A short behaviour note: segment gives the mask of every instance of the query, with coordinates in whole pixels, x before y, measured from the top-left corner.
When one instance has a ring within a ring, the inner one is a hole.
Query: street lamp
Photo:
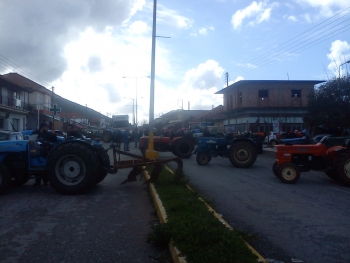
[[[133,101],[133,106],[132,104],[133,110],[133,123],[135,126],[135,117],[134,104],[134,98],[131,98],[123,97],[127,99],[132,99]]]
[[[123,76],[123,78],[135,78],[136,84],[135,82],[136,86],[135,84],[136,88],[136,94],[135,99],[136,97],[135,112],[136,118],[134,118],[135,123],[137,126],[138,122],[138,109],[137,111],[138,104],[137,100],[138,98],[137,94],[138,78],[150,78],[150,76],[134,76],[136,77],[130,76],[132,77]]]

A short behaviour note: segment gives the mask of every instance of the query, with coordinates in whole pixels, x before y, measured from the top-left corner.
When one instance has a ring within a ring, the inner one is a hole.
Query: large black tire
[[[103,142],[108,143],[112,141],[112,135],[108,132],[104,132],[102,136],[102,138]]]
[[[278,166],[277,161],[275,162],[274,163],[272,167],[272,170],[274,174],[274,175],[278,177]]]
[[[269,144],[270,144],[271,147],[274,147],[278,144],[276,140],[274,139],[272,139]]]
[[[182,138],[176,141],[172,147],[172,153],[175,155],[180,158],[187,158],[191,157],[192,153],[194,149],[194,143],[188,139]]]
[[[98,171],[95,157],[91,149],[87,146],[76,142],[66,143],[58,146],[50,155],[47,162],[47,169],[48,179],[50,182],[51,186],[60,192],[68,194],[75,194],[87,189],[96,183]]]
[[[9,171],[5,165],[1,165],[0,168],[0,195],[4,193],[8,188],[10,184],[11,180],[10,174]]]
[[[278,176],[281,181],[287,184],[292,184],[298,181],[300,177],[300,172],[298,168],[295,164],[291,163],[287,163],[280,165],[278,168]]]
[[[238,141],[233,143],[229,150],[229,159],[233,165],[239,168],[247,168],[251,167],[254,163],[257,157],[257,149],[253,142],[246,140],[240,140]]]
[[[341,153],[337,160],[335,164],[335,170],[336,168],[338,178],[345,184],[348,186],[350,186],[350,151],[346,151],[342,153]]]
[[[97,150],[96,152],[98,156],[97,156],[99,160],[98,172],[95,184],[97,184],[103,181],[104,180],[108,173],[106,169],[103,168],[109,168],[110,164],[110,161],[109,156],[107,152],[102,146],[97,146]]]
[[[331,167],[327,168],[326,168],[324,172],[325,172],[326,175],[330,178],[334,180],[339,180],[339,177],[335,168]]]
[[[208,164],[211,160],[211,156],[206,152],[200,152],[202,153],[197,153],[197,155],[196,160],[199,165],[204,165]]]

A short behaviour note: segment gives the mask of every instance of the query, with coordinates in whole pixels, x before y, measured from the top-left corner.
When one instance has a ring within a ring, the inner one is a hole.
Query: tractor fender
[[[332,160],[340,153],[346,150],[347,150],[347,148],[342,146],[334,146],[330,148],[326,151],[326,158],[330,160]]]
[[[89,149],[94,150],[94,146],[90,143],[86,142],[87,141],[76,139],[78,140],[67,140],[63,142],[59,143],[55,145],[54,146],[50,151],[48,154],[47,159],[48,159],[51,154],[60,146],[66,144],[74,142],[75,143],[82,144],[89,148]]]
[[[173,145],[178,141],[184,137],[175,137],[171,142],[172,146]]]

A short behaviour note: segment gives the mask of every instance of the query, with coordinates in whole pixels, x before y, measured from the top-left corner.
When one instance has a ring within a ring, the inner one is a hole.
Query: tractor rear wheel
[[[332,168],[326,168],[326,170],[324,171],[326,175],[330,178],[334,180],[339,180],[339,176],[338,175],[336,169]]]
[[[180,139],[179,139],[174,143],[172,151],[174,155],[175,155],[180,158],[188,158],[191,156],[194,149],[194,143],[188,139],[182,138]]]
[[[278,169],[278,176],[280,180],[284,183],[288,184],[292,184],[298,181],[300,177],[300,172],[298,168],[295,164],[291,163],[287,163],[280,165]]]
[[[274,162],[273,167],[272,165],[272,170],[274,174],[274,175],[278,177],[278,166],[277,162]]]
[[[254,144],[251,142],[247,140],[244,140],[235,142],[234,143],[230,148],[229,151],[229,159],[233,165],[239,168],[247,168],[253,165],[257,157],[257,150]]]
[[[109,168],[110,164],[110,161],[109,156],[106,150],[101,146],[97,146],[97,154],[100,161],[98,172],[95,184],[97,184],[103,181],[107,175],[108,173],[109,172],[105,169],[103,168]]]
[[[0,195],[5,192],[8,188],[10,184],[11,180],[9,171],[5,165],[1,165],[0,168]]]
[[[56,189],[57,191],[69,194],[76,194],[94,185],[97,180],[97,176],[98,172],[96,160],[92,150],[88,147],[80,143],[76,143],[66,143],[58,146],[50,155],[47,162],[48,179],[52,187]]]
[[[337,171],[338,178],[345,184],[349,186],[350,186],[350,151],[346,151],[346,152],[341,153],[339,157],[336,162],[335,166]]]
[[[206,152],[200,152],[202,153],[197,153],[197,155],[196,160],[199,165],[204,165],[208,164],[211,160],[211,156]]]

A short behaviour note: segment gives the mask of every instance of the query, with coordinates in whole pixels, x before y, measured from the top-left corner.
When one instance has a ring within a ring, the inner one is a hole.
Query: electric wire
[[[298,35],[283,43],[279,46],[274,49],[272,49],[246,63],[246,65],[256,65],[256,68],[246,68],[242,69],[241,67],[235,71],[235,75],[239,76],[245,74],[247,74],[254,70],[263,68],[262,67],[271,63],[275,63],[276,61],[271,59],[280,57],[287,53],[291,53],[290,49],[294,52],[298,50],[305,50],[303,48],[312,44],[316,45],[330,38],[340,34],[348,30],[348,29],[338,32],[342,29],[346,28],[350,25],[346,25],[331,32],[332,33],[325,34],[326,32],[331,30],[347,22],[350,18],[343,21],[335,25],[331,25],[333,24],[343,18],[344,18],[350,14],[350,12],[343,15],[330,22],[318,29],[305,36],[302,36],[330,20],[335,18],[340,14],[350,9],[349,7],[313,27]],[[310,43],[303,45],[302,44],[309,41],[311,41]],[[291,47],[288,50],[287,47]],[[304,39],[307,40],[300,41]],[[272,52],[274,54],[271,56]],[[329,35],[333,35],[329,37]],[[301,47],[297,47],[301,45]]]

